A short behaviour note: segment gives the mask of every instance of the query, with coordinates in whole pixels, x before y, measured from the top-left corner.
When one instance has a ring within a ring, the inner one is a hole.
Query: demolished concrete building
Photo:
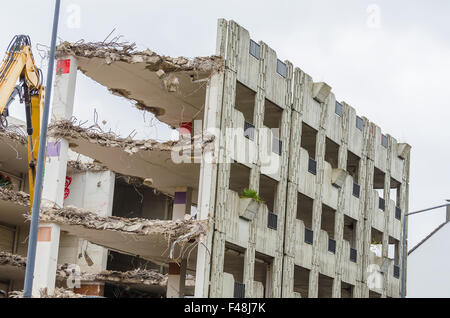
[[[266,43],[253,41],[248,31],[234,22],[219,19],[215,56],[192,59],[163,57],[149,50],[138,52],[133,45],[112,43],[62,43],[58,48],[58,59],[48,146],[33,295],[51,294],[59,284],[58,264],[74,264],[80,268],[80,286],[73,289],[78,294],[113,297],[112,281],[138,291],[149,297],[297,297],[334,297],[338,298],[399,297],[403,217],[408,208],[410,146],[397,141],[344,102],[338,102],[330,86],[322,82],[314,82],[310,76],[288,61],[282,61]],[[72,117],[78,71],[104,86],[109,92],[132,101],[137,108],[153,113],[157,119],[180,132],[180,141],[161,143],[156,141],[121,138],[75,121]],[[7,252],[22,255],[26,252],[27,211],[25,174],[26,162],[18,169],[18,157],[26,158],[26,140],[2,131],[0,146],[9,154],[4,167],[14,175],[23,177],[21,183],[0,193],[1,205],[0,222],[12,225]],[[145,283],[131,284],[126,273],[143,269],[152,272],[152,288],[145,289]],[[9,279],[3,290],[21,290],[18,280]],[[87,159],[82,162],[74,160],[73,151]],[[165,277],[165,284],[156,283],[155,277]],[[198,214],[190,216],[193,205]],[[110,279],[100,278],[108,271]],[[253,191],[257,196],[244,195]]]

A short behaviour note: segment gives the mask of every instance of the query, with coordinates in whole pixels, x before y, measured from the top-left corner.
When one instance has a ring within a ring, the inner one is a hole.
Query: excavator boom
[[[34,58],[31,49],[31,42],[29,37],[25,35],[19,35],[14,37],[7,49],[6,55],[0,67],[0,124],[6,128],[7,124],[8,108],[16,96],[19,95],[21,102],[25,102],[25,108],[28,139],[28,158],[29,182],[31,206],[33,201],[34,189],[36,174],[36,158],[38,157],[41,114],[42,113],[45,94],[45,89],[42,85],[42,72],[35,64]],[[20,85],[16,85],[19,81]]]

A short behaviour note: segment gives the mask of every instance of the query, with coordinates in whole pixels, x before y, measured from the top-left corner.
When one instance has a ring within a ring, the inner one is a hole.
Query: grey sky
[[[343,100],[356,108],[359,114],[367,117],[400,141],[410,143],[413,147],[411,164],[410,211],[441,204],[444,199],[450,199],[450,151],[449,147],[450,119],[448,77],[450,73],[450,40],[448,36],[450,5],[448,0],[420,1],[309,0],[245,1],[140,1],[75,1],[63,0],[59,36],[63,40],[102,41],[116,27],[113,36],[124,35],[123,39],[136,43],[140,49],[149,48],[161,54],[188,57],[214,54],[217,19],[221,17],[234,20],[249,30],[253,39],[262,40],[276,50],[280,59],[287,59],[311,75],[315,81],[325,81],[331,85],[338,100]],[[170,131],[162,125],[152,125],[149,114],[145,115],[145,125],[139,124],[145,113],[132,108],[129,101],[110,95],[105,88],[79,74],[75,106],[75,117],[92,121],[95,107],[101,120],[108,121],[107,128],[126,136],[135,128],[140,138],[170,139]],[[0,49],[4,51],[14,35],[24,33],[30,35],[34,45],[33,49],[39,63],[37,44],[49,44],[54,1],[23,1],[2,3],[4,29],[0,34]],[[411,247],[445,220],[444,210],[411,218],[409,238]],[[72,3],[80,7],[80,28],[74,28],[70,10]],[[378,28],[374,27],[373,10],[380,9],[380,23]],[[22,106],[15,105],[12,115],[23,117]]]

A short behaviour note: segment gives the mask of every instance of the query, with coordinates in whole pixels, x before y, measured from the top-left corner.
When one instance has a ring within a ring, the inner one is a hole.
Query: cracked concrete
[[[58,46],[56,58],[60,59],[70,56],[75,57],[79,70],[92,79],[104,86],[113,94],[133,101],[137,108],[151,112],[161,121],[176,129],[181,123],[194,121],[202,113],[205,101],[206,85],[210,77],[217,72],[223,72],[224,67],[222,58],[216,56],[188,58],[182,57],[175,58],[159,55],[148,49],[144,51],[135,51],[135,44],[121,43],[89,43],[79,42],[75,43],[63,42]]]
[[[198,192],[200,164],[195,162],[196,156],[210,150],[214,145],[214,136],[209,134],[199,135],[179,141],[172,141],[161,143],[154,140],[134,140],[130,138],[121,138],[111,133],[101,131],[98,126],[83,127],[75,121],[61,121],[52,123],[49,129],[49,135],[68,140],[70,147],[78,153],[96,159],[96,163],[122,175],[151,180],[149,186],[169,196],[173,196],[179,186],[190,186],[193,190],[193,199],[195,204],[198,196]],[[188,162],[178,163],[171,159],[174,154],[188,155]]]

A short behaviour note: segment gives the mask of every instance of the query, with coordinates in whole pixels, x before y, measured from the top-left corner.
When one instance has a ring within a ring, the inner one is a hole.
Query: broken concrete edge
[[[119,285],[135,285],[156,286],[167,287],[168,275],[165,275],[153,270],[139,269],[131,270],[126,272],[106,270],[99,273],[73,273],[73,265],[68,264],[58,265],[57,276],[58,280],[74,278],[80,279],[81,282],[98,283],[107,283]],[[191,275],[187,275],[186,280],[186,286],[195,286],[195,277]]]
[[[28,143],[25,135],[22,131],[22,130],[18,128],[16,129],[13,127],[9,127],[6,129],[2,127],[0,127],[0,140],[9,140],[20,144],[25,145]]]
[[[29,203],[30,198],[29,194],[25,193],[26,192],[10,190],[6,188],[2,187],[0,187],[0,200],[5,201],[11,202],[17,204],[21,206],[28,207],[30,206],[30,201]]]
[[[26,265],[26,257],[24,257],[20,255],[13,254],[8,252],[2,252],[4,251],[0,252],[0,266],[12,266],[25,269]]]
[[[147,48],[145,51],[136,51],[136,44],[125,42],[121,43],[113,42],[106,43],[102,42],[86,42],[80,41],[72,43],[66,41],[61,43],[57,46],[56,57],[58,59],[64,58],[70,56],[77,58],[101,58],[105,60],[105,64],[109,65],[119,61],[132,64],[141,63],[145,63],[147,70],[157,72],[161,71],[169,73],[184,71],[189,71],[206,72],[212,74],[223,70],[224,64],[223,60],[220,56],[198,57],[191,59],[184,57],[175,58],[167,56],[161,56]]]
[[[86,296],[84,295],[78,294],[72,291],[72,290],[61,288],[55,288],[53,293],[51,294],[48,293],[47,289],[45,289],[41,290],[40,294],[40,298],[83,298]],[[11,298],[24,298],[23,293],[23,291],[13,291],[9,293],[8,297]]]
[[[102,172],[110,170],[106,167],[100,164],[93,162],[95,163],[84,163],[80,161],[72,160],[68,160],[67,165],[68,171],[81,172],[88,172],[86,171],[93,172]]]
[[[43,207],[40,214],[40,221],[46,223],[53,223],[61,225],[66,225],[81,226],[88,229],[101,230],[108,230],[131,234],[143,235],[162,234],[169,243],[176,241],[181,237],[184,239],[178,242],[183,243],[199,237],[207,232],[207,220],[201,221],[195,220],[188,214],[184,220],[168,221],[133,218],[128,219],[126,218],[112,216],[106,217],[99,216],[89,211],[70,206],[65,208]],[[25,218],[30,219],[29,214]]]
[[[134,140],[131,138],[121,138],[110,132],[104,132],[96,125],[88,127],[82,127],[82,123],[77,124],[77,120],[74,119],[70,121],[65,120],[51,123],[49,127],[49,135],[55,138],[78,139],[84,139],[94,144],[98,144],[105,147],[118,147],[122,149],[130,155],[142,151],[171,151],[175,149],[180,149],[193,146],[197,149],[205,149],[208,145],[214,141],[215,137],[212,135],[205,135],[207,136],[198,135],[194,136],[190,139],[182,139],[178,141],[159,142],[154,140]],[[76,144],[72,143],[69,145],[76,150]]]

